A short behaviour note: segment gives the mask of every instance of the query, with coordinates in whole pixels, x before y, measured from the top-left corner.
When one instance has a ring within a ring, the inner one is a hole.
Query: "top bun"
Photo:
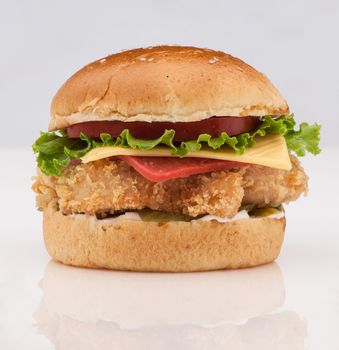
[[[126,121],[160,121],[185,122],[198,121],[214,116],[254,116],[288,114],[288,105],[277,89],[272,84],[267,77],[239,59],[219,51],[192,47],[170,46],[157,46],[126,51],[103,58],[84,67],[65,82],[53,99],[51,107],[51,118],[49,130],[64,128],[73,124],[89,121],[117,120]]]

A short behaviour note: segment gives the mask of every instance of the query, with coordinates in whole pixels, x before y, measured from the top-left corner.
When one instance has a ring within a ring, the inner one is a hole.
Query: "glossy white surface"
[[[34,209],[34,196],[29,189],[34,168],[33,158],[29,150],[1,150],[0,155],[2,162],[0,188],[1,197],[0,248],[0,349],[56,349],[60,350],[113,349],[275,349],[339,349],[339,231],[337,221],[339,217],[339,149],[325,149],[319,157],[303,159],[303,163],[310,177],[310,192],[308,197],[286,207],[288,223],[285,242],[280,256],[276,263],[253,269],[187,274],[151,274],[88,270],[68,267],[51,262],[43,247],[41,227],[41,214]]]

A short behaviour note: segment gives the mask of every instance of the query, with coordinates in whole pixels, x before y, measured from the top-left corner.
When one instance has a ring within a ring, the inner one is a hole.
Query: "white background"
[[[89,349],[220,349],[312,349],[339,350],[339,236],[337,220],[339,213],[339,145],[338,141],[339,59],[339,1],[334,1],[122,1],[0,1],[0,91],[2,132],[0,138],[0,348],[5,350],[30,349],[84,350]],[[187,44],[223,50],[241,58],[268,75],[286,98],[299,121],[316,121],[322,125],[322,154],[301,160],[310,179],[309,196],[287,206],[287,226],[285,243],[276,264],[263,269],[203,274],[171,275],[137,275],[85,271],[51,264],[42,242],[41,214],[35,210],[30,178],[35,172],[34,158],[29,149],[39,130],[47,130],[50,100],[63,81],[76,70],[90,61],[123,49],[156,44]]]
[[[186,44],[222,50],[239,57],[267,75],[283,94],[299,121],[317,121],[323,125],[322,143],[330,145],[338,144],[337,132],[339,128],[338,106],[339,92],[339,46],[338,42],[339,26],[339,0],[315,0],[283,1],[257,0],[222,1],[180,0],[161,1],[155,0],[125,1],[99,0],[92,1],[0,0],[0,93],[2,126],[6,131],[15,129],[15,138],[10,131],[1,134],[0,146],[30,146],[40,130],[47,130],[50,100],[64,81],[79,68],[93,60],[124,49],[160,44]]]

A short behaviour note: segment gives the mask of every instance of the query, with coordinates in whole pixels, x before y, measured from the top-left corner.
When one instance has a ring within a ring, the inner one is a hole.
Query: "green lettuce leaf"
[[[316,155],[320,153],[321,151],[319,147],[320,137],[320,125],[314,124],[311,126],[306,123],[301,123],[298,131],[291,130],[284,134],[288,148],[292,151],[298,156],[305,156],[306,151],[312,154]]]
[[[80,138],[76,139],[68,138],[67,134],[62,130],[55,132],[41,132],[40,136],[35,142],[32,147],[37,156],[37,163],[42,172],[48,175],[60,176],[63,168],[69,165],[71,159],[79,159],[92,149],[97,147],[112,146],[126,147],[141,150],[150,150],[160,145],[171,148],[173,156],[183,157],[189,152],[199,152],[203,145],[212,149],[229,148],[233,149],[235,153],[241,155],[249,147],[254,146],[256,137],[263,137],[268,134],[279,134],[284,136],[289,150],[300,156],[304,156],[307,151],[315,155],[320,153],[319,143],[320,137],[320,126],[317,124],[310,125],[304,122],[300,125],[299,129],[295,130],[296,123],[294,119],[294,115],[286,115],[275,118],[267,116],[262,118],[262,123],[256,130],[231,137],[225,131],[218,137],[214,138],[208,134],[202,134],[195,140],[179,142],[173,142],[175,130],[166,130],[162,136],[153,140],[148,140],[138,139],[133,136],[128,129],[123,130],[119,136],[115,138],[108,134],[102,133],[99,140],[93,140],[92,138],[81,133]]]

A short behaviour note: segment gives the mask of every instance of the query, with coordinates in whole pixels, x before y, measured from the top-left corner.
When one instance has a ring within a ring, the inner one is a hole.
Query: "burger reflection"
[[[278,310],[284,302],[284,285],[282,273],[276,263],[252,269],[186,274],[151,274],[118,272],[72,268],[51,261],[47,266],[41,285],[43,293],[42,301],[34,316],[40,333],[44,334],[60,350],[71,349],[75,350],[98,349],[224,349],[304,349],[304,340],[306,336],[306,324],[295,312]]]

